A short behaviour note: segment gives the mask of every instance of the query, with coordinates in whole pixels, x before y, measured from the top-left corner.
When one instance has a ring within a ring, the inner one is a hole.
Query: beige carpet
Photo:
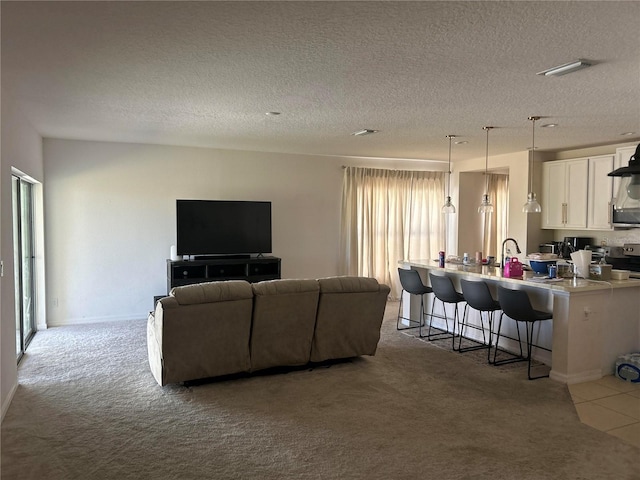
[[[557,479],[638,479],[638,448],[580,423],[566,387],[550,380],[527,381],[525,368],[496,369],[395,331],[396,303],[389,306],[377,355],[325,367],[190,386],[159,387],[152,378],[146,360],[145,327],[144,321],[54,328],[38,333],[20,368],[20,385],[2,426],[2,479]]]

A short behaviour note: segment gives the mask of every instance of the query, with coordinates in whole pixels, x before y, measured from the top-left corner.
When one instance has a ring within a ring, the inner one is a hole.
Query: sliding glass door
[[[15,292],[16,339],[16,354],[19,361],[36,331],[35,312],[35,305],[34,246],[33,185],[21,178],[12,176],[12,185],[13,231]]]

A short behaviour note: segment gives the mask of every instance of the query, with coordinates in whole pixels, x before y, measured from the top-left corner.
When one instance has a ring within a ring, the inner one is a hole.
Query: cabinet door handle
[[[608,222],[610,226],[612,223],[612,201],[608,202]]]
[[[562,223],[565,224],[567,223],[567,203],[563,203],[562,206]]]

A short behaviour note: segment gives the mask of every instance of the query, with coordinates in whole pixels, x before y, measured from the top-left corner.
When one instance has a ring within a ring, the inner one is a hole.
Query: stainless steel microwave
[[[629,228],[632,227],[640,227],[640,191],[636,187],[639,175],[632,175],[634,176],[621,177],[619,186],[616,198],[612,206],[612,226],[617,227]]]
[[[539,244],[539,252],[542,253],[555,254],[560,256],[562,253],[562,248],[563,242],[551,242],[547,243]]]

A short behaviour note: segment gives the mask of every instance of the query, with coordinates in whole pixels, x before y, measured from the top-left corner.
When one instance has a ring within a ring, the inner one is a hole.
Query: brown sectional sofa
[[[375,354],[389,288],[372,278],[358,277],[332,277],[315,280],[275,280],[251,284],[244,281],[212,282],[173,288],[168,297],[159,300],[154,311],[149,316],[147,327],[147,340],[149,361],[152,374],[160,385],[183,382],[243,372],[251,372],[279,366],[296,366],[333,359]]]

